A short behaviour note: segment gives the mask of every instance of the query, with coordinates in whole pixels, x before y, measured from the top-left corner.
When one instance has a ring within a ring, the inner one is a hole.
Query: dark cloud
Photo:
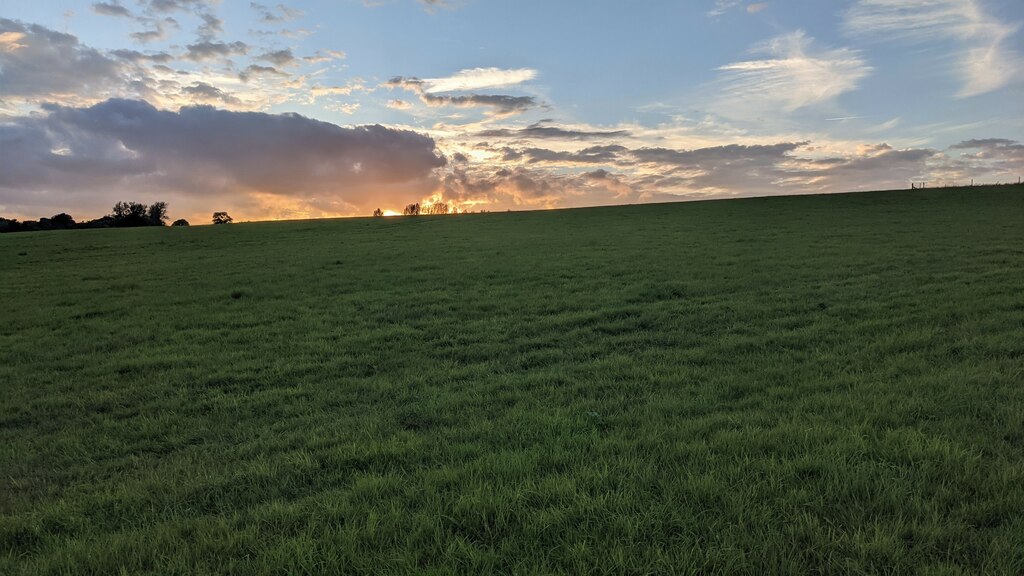
[[[46,105],[47,116],[21,117],[0,127],[0,200],[0,204],[20,204],[30,197],[47,197],[67,200],[87,196],[99,212],[114,198],[141,189],[150,194],[171,194],[226,206],[256,194],[296,200],[327,202],[371,211],[376,202],[399,204],[411,197],[422,198],[435,188],[434,170],[447,164],[430,137],[410,131],[390,129],[378,125],[347,128],[297,115],[226,111],[208,106],[183,107],[178,111],[162,111],[142,101],[111,100],[86,108]]]
[[[161,64],[165,64],[173,60],[172,56],[164,52],[148,53],[144,53],[139,51],[127,49],[119,49],[108,52],[109,54],[123,60],[136,64],[147,62]]]
[[[134,16],[131,11],[122,5],[116,0],[109,2],[97,2],[92,5],[92,10],[98,14],[109,16],[131,18]]]
[[[556,151],[540,148],[528,148],[521,151],[522,156],[526,158],[530,163],[564,163],[575,164],[579,163],[590,164],[611,164],[619,160],[621,153],[628,151],[625,147],[618,145],[588,147],[574,152]]]
[[[493,129],[480,132],[476,136],[483,137],[518,138],[523,139],[554,139],[577,140],[622,137],[629,135],[628,131],[623,130],[607,131],[595,131],[570,129],[549,125],[547,121],[542,121],[520,129]]]
[[[769,145],[728,145],[689,150],[679,150],[663,148],[642,148],[631,152],[634,159],[642,163],[652,163],[695,168],[712,166],[729,165],[738,168],[743,166],[750,167],[754,165],[771,165],[797,149],[809,143],[807,142],[788,142]]]
[[[202,23],[197,31],[197,35],[203,40],[211,41],[223,32],[223,20],[208,12],[199,14]]]
[[[256,58],[259,60],[269,62],[277,66],[285,66],[293,63],[296,59],[294,55],[290,49],[283,49],[279,50],[265,52]]]
[[[473,94],[453,96],[433,94],[426,91],[423,80],[416,78],[395,77],[387,82],[387,86],[394,88],[401,88],[416,93],[424,104],[434,107],[448,106],[465,107],[488,107],[492,109],[494,114],[502,116],[521,113],[537,106],[536,98],[529,96],[492,95]]]
[[[188,45],[184,58],[195,61],[199,61],[217,58],[224,58],[236,55],[243,55],[247,53],[249,48],[244,42],[238,41],[229,43],[212,41],[203,41],[197,43]]]
[[[252,77],[259,76],[277,76],[284,77],[289,76],[289,74],[271,66],[267,66],[252,64],[239,73],[239,78],[247,83]]]
[[[952,149],[986,149],[1001,148],[1024,147],[1016,141],[1002,138],[990,138],[986,139],[972,139],[963,141],[950,147]]]
[[[21,37],[17,40],[18,48],[11,50],[0,50],[0,102],[13,97],[22,98],[50,97],[56,95],[68,95],[83,97],[112,88],[122,82],[123,64],[92,48],[82,45],[75,36],[55,31],[42,26],[0,18],[0,33],[10,33]]]
[[[182,88],[182,93],[186,94],[196,101],[210,103],[223,103],[233,105],[241,104],[238,98],[221,90],[221,89],[204,82],[197,82],[189,86]]]

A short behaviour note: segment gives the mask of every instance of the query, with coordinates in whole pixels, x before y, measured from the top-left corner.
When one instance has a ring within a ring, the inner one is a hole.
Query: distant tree
[[[164,226],[168,218],[167,211],[167,203],[162,201],[153,203],[149,206],[147,215],[151,225],[158,226]]]
[[[413,203],[415,204],[410,204],[405,207],[403,211],[403,215],[419,215],[421,211],[421,207],[419,203]]]
[[[20,230],[21,226],[17,219],[9,219],[0,217],[0,233],[11,232],[15,232]]]
[[[82,222],[75,227],[88,229],[93,228],[107,228],[114,227],[116,224],[113,216],[108,215],[98,219]]]
[[[114,225],[120,227],[135,227],[153,225],[149,218],[149,208],[144,204],[136,202],[117,202],[114,207],[111,215],[114,220]]]
[[[171,225],[173,227],[177,227],[188,226],[190,225],[188,221],[184,219],[179,219],[174,221]]]
[[[378,208],[374,210],[373,215],[375,217],[379,217],[383,216],[383,211],[379,208]]]
[[[442,202],[438,202],[428,205],[426,208],[426,213],[433,215],[439,215],[448,214],[450,209],[449,204]]]
[[[212,219],[213,224],[229,224],[233,222],[233,218],[229,216],[227,212],[214,212]]]
[[[49,219],[51,227],[57,229],[69,229],[75,227],[75,220],[69,214],[61,213],[53,216]]]

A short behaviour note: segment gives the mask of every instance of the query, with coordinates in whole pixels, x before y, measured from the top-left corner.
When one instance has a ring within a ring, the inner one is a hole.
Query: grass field
[[[517,213],[8,234],[0,242],[0,573],[195,574],[413,573],[738,573],[1024,574],[1024,188],[1004,186]]]

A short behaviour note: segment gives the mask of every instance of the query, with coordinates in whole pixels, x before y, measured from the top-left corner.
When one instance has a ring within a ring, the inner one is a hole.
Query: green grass
[[[524,213],[8,234],[0,244],[0,574],[19,574],[585,573],[648,574],[747,573],[1024,574],[1024,188],[1016,186],[727,201]]]

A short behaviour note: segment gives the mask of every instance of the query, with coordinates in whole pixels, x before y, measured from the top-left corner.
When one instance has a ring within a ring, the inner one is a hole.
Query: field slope
[[[166,229],[129,229],[10,234],[0,237],[0,574],[397,573],[855,573],[1024,574],[1024,188],[1006,186],[459,216],[312,221]]]

